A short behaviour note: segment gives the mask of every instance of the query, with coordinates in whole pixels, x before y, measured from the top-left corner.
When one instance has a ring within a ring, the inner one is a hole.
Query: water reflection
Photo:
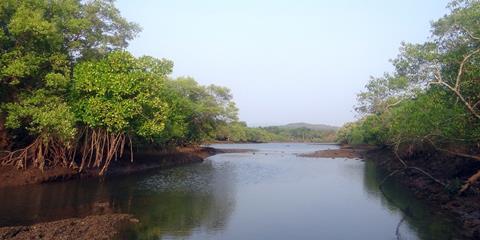
[[[235,206],[232,182],[233,172],[227,167],[217,166],[215,169],[209,161],[208,163],[203,164],[192,167],[171,169],[164,173],[155,175],[140,181],[138,185],[141,192],[135,199],[134,206],[129,212],[140,218],[141,224],[128,231],[125,237],[131,239],[179,238],[190,236],[193,231],[214,231],[225,228],[228,219]]]
[[[0,225],[21,225],[64,218],[115,212],[130,213],[140,219],[140,224],[126,233],[128,238],[145,239],[156,239],[164,237],[180,237],[190,235],[196,229],[202,229],[206,231],[213,231],[224,228],[228,218],[235,206],[232,183],[233,172],[226,166],[219,166],[213,167],[211,163],[206,163],[161,171],[156,173],[111,179],[107,181],[78,181],[0,190]]]
[[[125,232],[124,238],[133,239],[395,239],[395,229],[403,214],[399,207],[412,213],[401,226],[400,232],[405,239],[451,239],[455,237],[455,226],[445,217],[432,212],[430,207],[415,199],[407,190],[391,181],[387,182],[384,188],[389,200],[380,193],[378,185],[384,175],[370,162],[341,159],[323,159],[301,158],[297,154],[322,149],[338,147],[330,145],[289,144],[268,144],[228,145],[215,147],[258,149],[255,153],[244,153],[215,155],[203,163],[166,170],[110,179],[104,181],[86,180],[10,189],[0,189],[0,225],[30,224],[34,222],[81,216],[93,213],[119,212],[132,214],[140,220],[139,224]]]
[[[422,239],[442,240],[455,239],[458,234],[458,225],[454,222],[452,217],[443,215],[422,201],[418,199],[404,186],[394,179],[385,182],[382,188],[384,193],[380,192],[379,185],[387,174],[377,167],[373,161],[366,161],[364,167],[364,180],[365,192],[374,200],[378,201],[387,209],[392,212],[401,213],[405,216],[405,222],[400,227],[402,237],[406,239],[413,239],[417,238]]]

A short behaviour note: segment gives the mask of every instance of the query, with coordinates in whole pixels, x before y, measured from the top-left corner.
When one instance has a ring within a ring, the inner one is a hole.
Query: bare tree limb
[[[477,112],[473,107],[463,96],[458,90],[443,81],[439,80],[435,82],[432,82],[432,84],[437,84],[445,86],[445,87],[453,92],[458,98],[467,108],[477,119],[480,119],[480,113]]]
[[[457,75],[455,85],[455,90],[459,92],[460,90],[460,86],[461,76],[462,76],[464,71],[464,67],[467,61],[474,55],[480,52],[480,49],[477,49],[464,57],[460,64],[460,66]]]
[[[386,109],[388,109],[395,106],[399,105],[400,103],[404,101],[404,99],[401,99],[396,102],[391,104],[390,104],[386,106]]]
[[[468,179],[461,188],[459,192],[459,194],[461,194],[466,191],[466,190],[470,188],[471,184],[472,185],[480,179],[480,170],[478,170],[475,174],[468,178]]]

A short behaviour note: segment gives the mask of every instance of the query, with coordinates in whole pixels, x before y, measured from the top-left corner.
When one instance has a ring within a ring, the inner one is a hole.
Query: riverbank
[[[91,240],[105,240],[117,238],[121,233],[123,229],[128,227],[131,225],[138,223],[138,220],[127,214],[107,214],[103,215],[94,215],[81,218],[72,218],[49,222],[36,224],[28,226],[0,227],[0,240],[8,239],[12,240],[51,239],[62,239]]]
[[[123,159],[112,163],[107,172],[105,177],[130,174],[155,169],[163,169],[181,165],[201,162],[206,158],[215,154],[233,152],[238,152],[244,150],[217,149],[206,147],[183,147],[170,150],[162,151],[152,149],[134,153],[134,162],[129,159]],[[42,171],[36,168],[24,170],[19,170],[12,166],[0,166],[0,188],[5,187],[12,187],[33,184],[39,184],[51,182],[65,181],[75,179],[92,178],[99,177],[99,169],[90,169],[80,172],[70,168],[60,167],[46,169]]]
[[[470,190],[470,192],[462,196],[455,195],[458,188],[462,182],[458,179],[465,179],[478,169],[480,164],[472,160],[433,152],[422,152],[404,159],[409,166],[420,168],[424,170],[440,181],[447,184],[445,188],[427,176],[416,171],[408,171],[398,172],[393,178],[409,188],[419,199],[423,199],[431,204],[435,208],[452,215],[461,226],[462,234],[469,239],[480,239],[480,196],[477,190]],[[390,148],[377,148],[365,145],[355,147],[346,145],[339,149],[329,150],[323,150],[311,153],[299,155],[303,157],[330,158],[343,158],[371,160],[388,174],[402,168],[402,164],[397,160],[395,155]],[[478,188],[478,183],[474,188]]]
[[[480,239],[480,196],[478,192],[478,183],[467,193],[461,196],[456,195],[459,188],[463,182],[459,179],[466,179],[475,171],[480,167],[478,163],[469,159],[427,151],[418,153],[408,158],[403,159],[410,166],[419,168],[424,170],[440,181],[447,185],[444,187],[425,175],[416,171],[406,171],[400,172],[394,176],[395,180],[400,182],[407,187],[419,198],[428,201],[431,205],[452,215],[461,226],[463,235],[469,239]],[[366,151],[364,157],[375,162],[379,166],[387,172],[392,172],[402,167],[401,163],[397,159],[390,149],[385,148]]]
[[[312,153],[301,154],[298,156],[302,157],[317,158],[339,158],[358,159],[362,159],[368,151],[374,149],[374,147],[365,145],[356,147],[354,147],[347,145],[343,145],[338,149],[332,149],[316,151]]]

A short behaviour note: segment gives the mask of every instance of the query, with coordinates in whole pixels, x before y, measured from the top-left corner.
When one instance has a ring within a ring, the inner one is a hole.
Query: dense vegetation
[[[317,125],[305,124],[290,124],[282,126],[254,127],[248,127],[244,122],[232,122],[231,124],[221,127],[217,133],[216,139],[222,141],[245,142],[335,142],[336,132],[337,128],[328,126],[324,126],[318,127]]]
[[[395,70],[380,77],[372,78],[367,85],[365,91],[358,94],[358,103],[356,110],[363,117],[356,122],[346,124],[338,133],[338,141],[355,144],[363,143],[390,146],[397,152],[401,149],[412,153],[423,148],[432,148],[442,152],[469,158],[475,161],[480,161],[479,151],[480,137],[480,2],[476,0],[454,0],[449,5],[450,13],[432,23],[432,36],[428,42],[417,44],[403,43],[398,56],[391,61]],[[480,176],[480,170],[466,181],[461,190],[462,192],[469,188]]]
[[[237,122],[237,109],[227,88],[215,86],[201,86],[192,78],[169,78],[174,62],[147,56],[136,57],[125,50],[129,40],[133,39],[140,30],[139,26],[124,19],[111,0],[93,0],[89,1],[73,0],[52,1],[34,0],[1,0],[0,5],[0,151],[0,164],[16,166],[21,169],[32,167],[43,169],[47,167],[59,166],[70,167],[81,171],[87,168],[98,168],[103,175],[112,160],[118,158],[127,150],[131,155],[135,146],[147,145],[152,146],[184,145],[197,143],[214,138],[219,127]]]

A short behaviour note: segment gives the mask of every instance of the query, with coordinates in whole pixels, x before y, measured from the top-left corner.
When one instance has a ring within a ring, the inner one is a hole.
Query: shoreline
[[[87,169],[81,172],[75,170],[70,168],[60,167],[52,168],[41,171],[40,169],[32,168],[24,170],[19,170],[11,166],[0,166],[0,188],[13,187],[36,184],[46,184],[52,182],[60,182],[72,180],[91,178],[99,178],[132,174],[157,169],[164,169],[183,165],[187,164],[198,163],[211,156],[218,154],[225,153],[244,152],[250,150],[222,149],[217,149],[209,147],[182,147],[171,150],[162,151],[156,150],[147,150],[135,153],[133,163],[128,159],[121,159],[112,163],[105,176],[99,176],[99,169]]]
[[[297,155],[301,157],[312,158],[344,158],[361,160],[366,155],[368,151],[369,151],[375,148],[374,147],[365,145],[355,147],[347,145],[341,145],[339,149],[333,149],[321,150],[309,153],[301,154]]]

